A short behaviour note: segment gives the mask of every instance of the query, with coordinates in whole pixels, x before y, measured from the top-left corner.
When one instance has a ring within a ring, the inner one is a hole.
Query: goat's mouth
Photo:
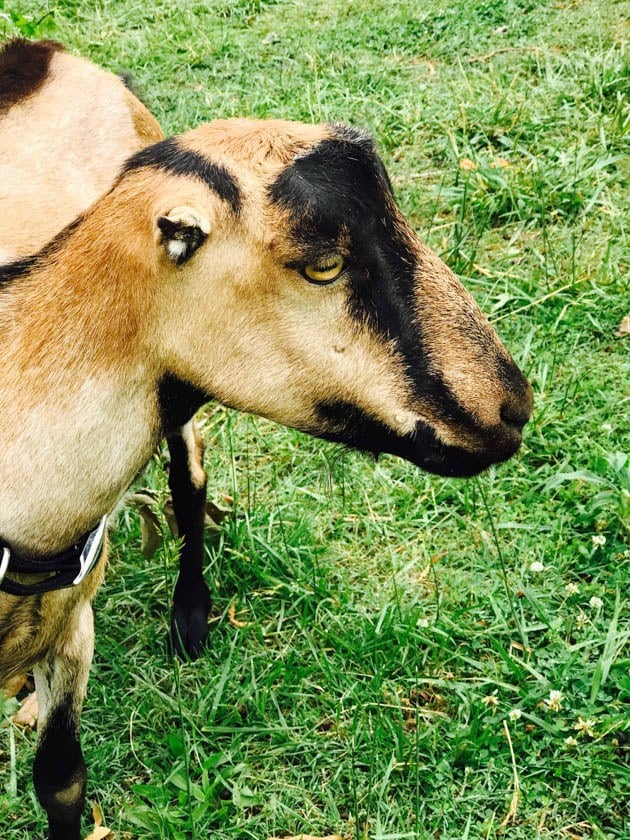
[[[470,477],[478,474],[492,465],[507,460],[514,455],[520,446],[521,434],[515,433],[507,443],[503,435],[498,435],[494,441],[490,440],[483,450],[473,451],[456,446],[442,443],[429,426],[419,425],[414,436],[398,437],[393,434],[383,441],[382,451],[399,456],[432,473],[443,476],[456,477]]]
[[[521,443],[521,431],[515,430],[508,434],[503,430],[497,430],[495,434],[490,429],[484,436],[484,444],[479,449],[473,450],[442,442],[430,426],[420,421],[411,435],[400,435],[379,421],[371,418],[356,408],[346,405],[319,404],[318,412],[324,423],[324,429],[308,429],[310,433],[327,440],[344,444],[377,456],[383,453],[393,454],[406,460],[427,471],[438,475],[452,477],[470,477],[478,474],[490,466],[507,460],[515,454]]]

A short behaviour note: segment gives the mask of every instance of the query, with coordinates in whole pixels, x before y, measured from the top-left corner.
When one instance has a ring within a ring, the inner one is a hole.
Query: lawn
[[[533,384],[536,409],[518,456],[475,480],[449,480],[430,476],[392,457],[372,459],[212,404],[201,412],[211,499],[232,508],[219,533],[207,535],[208,579],[214,594],[211,646],[200,662],[182,664],[170,658],[165,638],[178,549],[162,514],[168,491],[159,453],[140,482],[156,491],[165,542],[150,562],[141,553],[138,515],[127,508],[119,516],[106,583],[96,602],[96,653],[83,721],[83,744],[90,775],[88,793],[119,840],[144,838],[264,840],[298,834],[339,835],[346,840],[475,840],[479,838],[626,838],[630,835],[628,758],[630,518],[628,338],[617,333],[630,308],[627,274],[628,68],[623,39],[630,3],[590,0],[550,3],[527,0],[396,0],[176,0],[42,3],[0,0],[0,33],[52,37],[107,68],[132,73],[136,89],[168,132],[178,132],[215,117],[238,115],[352,122],[373,132],[402,206],[418,233],[464,278]],[[35,734],[8,723],[14,707],[9,702],[0,734],[0,839],[43,838],[46,824],[30,782]]]

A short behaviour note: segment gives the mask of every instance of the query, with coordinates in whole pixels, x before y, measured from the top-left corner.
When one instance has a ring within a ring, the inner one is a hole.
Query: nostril
[[[528,421],[531,415],[531,401],[518,401],[515,400],[504,403],[500,411],[500,418],[504,424],[521,431],[524,426]]]

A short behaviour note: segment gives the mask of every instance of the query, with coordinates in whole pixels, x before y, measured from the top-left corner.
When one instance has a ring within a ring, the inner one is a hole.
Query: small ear
[[[161,232],[161,241],[164,245],[169,258],[174,264],[179,265],[188,260],[203,243],[210,232],[210,224],[208,220],[193,208],[188,206],[179,206],[172,209],[167,215],[158,217],[157,224]]]

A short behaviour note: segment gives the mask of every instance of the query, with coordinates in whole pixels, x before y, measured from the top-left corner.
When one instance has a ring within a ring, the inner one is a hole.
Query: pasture
[[[371,459],[212,403],[201,411],[210,499],[231,512],[207,537],[208,580],[214,599],[210,648],[195,664],[172,660],[166,642],[178,543],[167,528],[167,482],[158,453],[137,486],[150,489],[164,539],[151,561],[142,554],[139,518],[129,507],[118,515],[107,579],[96,603],[96,653],[81,728],[89,768],[88,801],[97,804],[118,840],[142,838],[265,840],[302,834],[351,840],[475,840],[482,838],[625,838],[630,832],[628,805],[630,516],[628,338],[619,327],[630,313],[627,256],[628,76],[623,24],[629,4],[588,0],[550,4],[531,0],[429,1],[343,0],[177,0],[38,3],[0,0],[0,36],[50,37],[110,70],[130,72],[135,88],[168,134],[214,118],[240,115],[354,123],[374,134],[403,211],[426,242],[456,271],[487,313],[535,389],[535,410],[517,457],[474,480],[432,477],[390,456]],[[18,701],[0,701],[0,837],[15,840],[44,836],[44,814],[36,807],[30,774],[36,735],[11,722]]]

